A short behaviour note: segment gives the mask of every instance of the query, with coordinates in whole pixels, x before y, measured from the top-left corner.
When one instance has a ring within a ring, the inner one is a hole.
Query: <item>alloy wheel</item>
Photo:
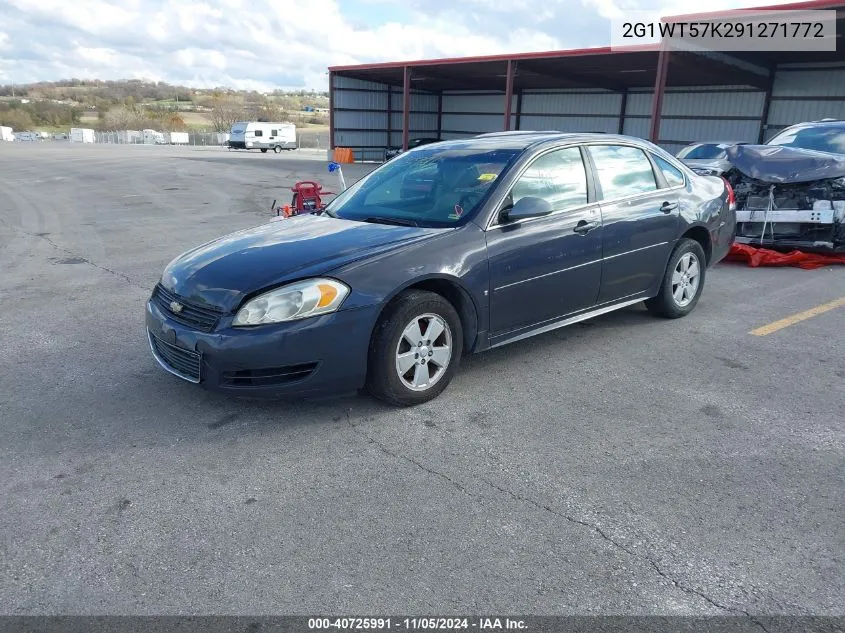
[[[438,314],[424,314],[414,318],[404,329],[396,349],[395,361],[396,371],[405,387],[414,391],[426,391],[438,382],[445,374],[452,356],[452,335],[448,323]]]
[[[673,298],[677,306],[683,308],[690,304],[697,294],[700,282],[701,275],[700,264],[697,256],[693,253],[687,251],[679,260],[673,272],[672,281],[672,292]]]

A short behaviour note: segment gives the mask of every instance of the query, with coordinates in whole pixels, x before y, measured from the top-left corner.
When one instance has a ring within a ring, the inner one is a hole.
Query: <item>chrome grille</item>
[[[153,292],[153,300],[161,310],[165,312],[171,319],[183,325],[206,332],[213,330],[223,312],[216,309],[198,305],[182,298],[167,290],[158,283]],[[183,306],[179,312],[175,312],[171,306],[174,302]]]

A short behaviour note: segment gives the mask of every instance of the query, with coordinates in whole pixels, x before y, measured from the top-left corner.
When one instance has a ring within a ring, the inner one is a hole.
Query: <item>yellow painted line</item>
[[[795,314],[755,329],[749,333],[757,336],[764,336],[775,332],[792,325],[827,312],[839,307],[845,307],[845,297],[841,298]]]

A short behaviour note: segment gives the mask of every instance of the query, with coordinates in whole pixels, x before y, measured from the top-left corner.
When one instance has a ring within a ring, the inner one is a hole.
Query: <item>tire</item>
[[[645,302],[647,308],[652,314],[666,318],[681,318],[690,313],[696,306],[704,287],[706,275],[706,258],[703,248],[697,241],[687,238],[682,238],[676,246],[669,259],[659,292],[655,297]],[[685,281],[684,275],[696,263],[698,274],[696,278],[691,277]],[[678,279],[675,274],[680,275],[681,286],[675,283]],[[687,290],[683,291],[684,286]]]
[[[429,291],[411,290],[402,293],[388,305],[375,328],[371,340],[368,359],[367,391],[376,398],[396,406],[410,406],[422,404],[439,396],[447,387],[458,368],[463,350],[463,333],[460,318],[452,304],[440,295]],[[418,325],[420,341],[424,345],[413,347],[405,335],[415,321]],[[425,338],[433,324],[440,331],[433,341]],[[430,384],[413,387],[414,379],[427,380]],[[399,374],[403,366],[409,367],[403,376]],[[448,359],[444,349],[448,349]]]
[[[266,148],[262,148],[260,149],[261,153],[265,153],[269,150]]]
[[[273,151],[277,154],[281,152],[281,148],[277,145],[278,146],[274,146]]]

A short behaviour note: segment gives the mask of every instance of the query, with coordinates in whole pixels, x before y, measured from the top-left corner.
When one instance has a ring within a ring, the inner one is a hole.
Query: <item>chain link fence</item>
[[[94,142],[102,144],[120,144],[135,145],[154,144],[220,147],[226,147],[229,135],[225,133],[191,131],[184,133],[178,133],[171,138],[169,133],[161,133],[158,138],[149,135],[145,136],[143,132],[131,130],[124,130],[120,131],[94,131]],[[329,135],[327,130],[313,130],[305,128],[297,130],[297,147],[304,149],[322,149],[327,150],[329,146]]]

